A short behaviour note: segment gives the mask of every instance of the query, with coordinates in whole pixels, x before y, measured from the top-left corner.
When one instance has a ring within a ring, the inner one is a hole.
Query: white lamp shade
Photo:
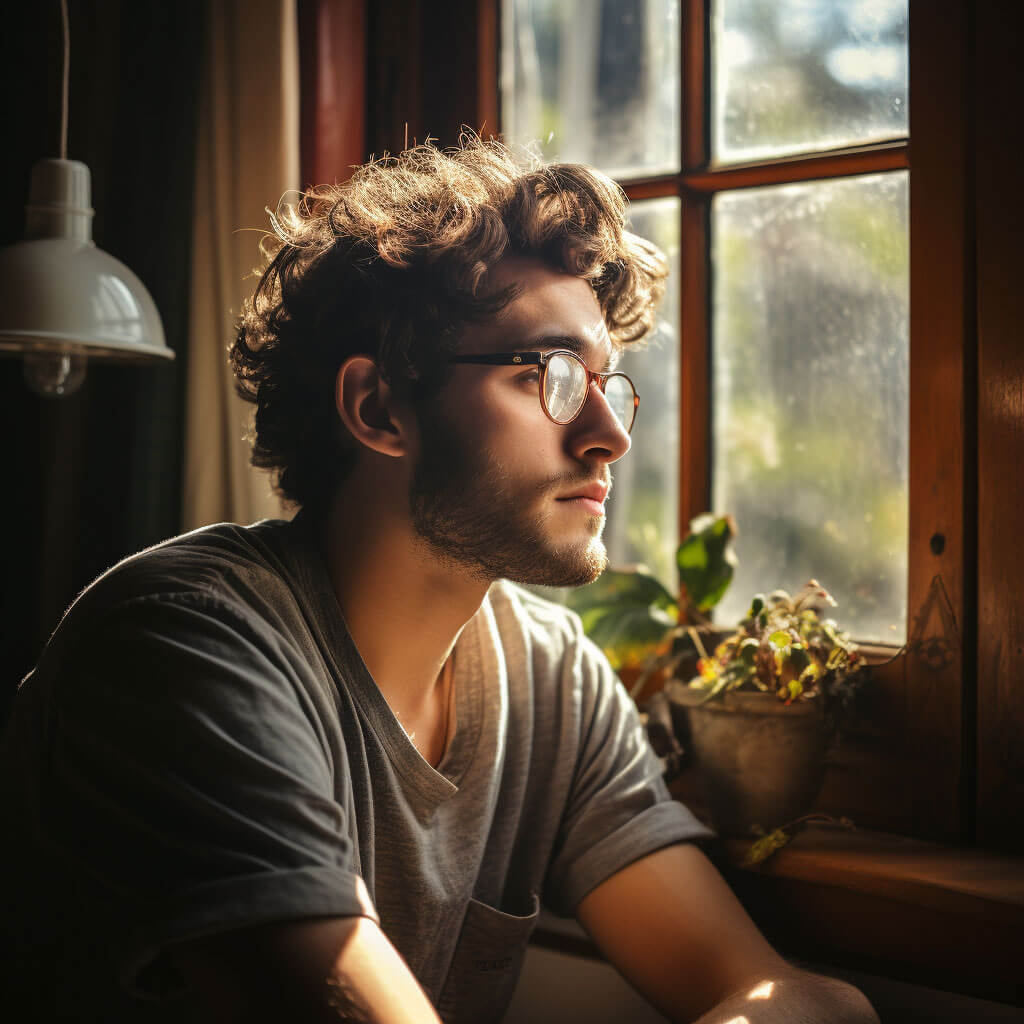
[[[174,359],[174,352],[168,348],[156,306],[144,285],[130,269],[92,243],[88,167],[75,161],[43,160],[34,165],[27,215],[27,240],[0,249],[0,352],[60,352],[127,361]]]

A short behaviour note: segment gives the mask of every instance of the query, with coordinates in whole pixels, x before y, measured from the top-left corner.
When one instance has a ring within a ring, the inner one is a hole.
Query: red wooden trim
[[[367,51],[366,0],[299,0],[298,9],[300,58],[300,145],[301,177],[304,186],[340,181],[348,177],[352,167],[365,161],[366,55]]]
[[[658,198],[686,193],[709,194],[736,189],[889,171],[909,168],[911,159],[910,146],[903,141],[881,144],[876,148],[827,153],[675,175],[665,175],[625,181],[621,185],[630,199]]]
[[[499,112],[499,0],[478,0],[477,11],[477,103],[475,128],[482,137],[500,135]]]
[[[680,315],[680,464],[679,537],[685,536],[691,518],[711,508],[710,471],[709,272],[709,207],[706,198],[685,198],[682,205],[681,246],[682,279],[680,285],[681,310]]]
[[[662,198],[680,195],[680,184],[677,176],[665,177],[620,182],[622,188],[630,201]]]
[[[706,50],[707,32],[706,0],[684,0],[681,9],[681,71],[682,85],[681,108],[682,123],[681,127],[682,167],[687,172],[702,169],[708,165],[707,111],[709,107],[707,67],[711,64]]]
[[[683,176],[682,184],[684,188],[696,192],[709,193],[733,189],[854,175],[907,168],[909,164],[909,147],[905,141],[880,144],[869,149],[859,149],[802,156],[742,165],[725,166]]]

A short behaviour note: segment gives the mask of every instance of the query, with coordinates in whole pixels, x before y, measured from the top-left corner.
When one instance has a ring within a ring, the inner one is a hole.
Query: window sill
[[[749,869],[738,867],[751,841],[725,840],[710,845],[708,852],[767,938],[787,958],[858,970],[883,977],[1020,1006],[1024,1005],[1024,976],[1021,969],[1021,952],[1024,948],[1024,859],[968,848],[950,847],[881,832],[810,825],[766,862]],[[534,935],[535,943],[583,955],[600,955],[579,926],[545,916]]]
[[[1024,1006],[1024,977],[1021,970],[1021,951],[1024,947],[1024,859],[965,847],[951,847],[881,832],[810,825],[768,861],[747,870],[739,867],[751,841],[729,839],[719,844],[719,866],[747,909],[769,939],[783,954],[845,966],[896,979]]]

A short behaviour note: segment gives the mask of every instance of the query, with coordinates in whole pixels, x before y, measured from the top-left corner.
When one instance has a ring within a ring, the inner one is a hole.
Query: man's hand
[[[838,1024],[878,1024],[878,1018],[867,999],[851,985],[796,969],[780,957],[758,930],[715,867],[697,846],[679,843],[653,853],[618,872],[587,895],[577,910],[578,919],[610,962],[650,1002],[673,1021],[706,1024],[771,1024],[775,1021]]]
[[[790,967],[786,973],[766,974],[762,980],[728,997],[699,1018],[694,1024],[791,1024],[795,1022],[827,1022],[831,1024],[878,1024],[879,1019],[870,1003],[860,990],[845,982],[803,971],[798,971]]]
[[[171,950],[168,954],[197,994],[211,1021],[221,1024],[236,1022],[259,1024],[440,1024],[439,1017],[407,966],[376,923],[365,916],[301,920],[248,928],[191,941]]]

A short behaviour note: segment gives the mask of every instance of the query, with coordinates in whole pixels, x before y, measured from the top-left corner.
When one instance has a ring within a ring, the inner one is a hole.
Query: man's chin
[[[607,553],[603,543],[596,538],[587,545],[586,549],[572,552],[551,552],[542,564],[534,567],[534,571],[521,574],[521,578],[510,576],[513,582],[554,587],[579,587],[593,582],[606,570],[608,563]]]

